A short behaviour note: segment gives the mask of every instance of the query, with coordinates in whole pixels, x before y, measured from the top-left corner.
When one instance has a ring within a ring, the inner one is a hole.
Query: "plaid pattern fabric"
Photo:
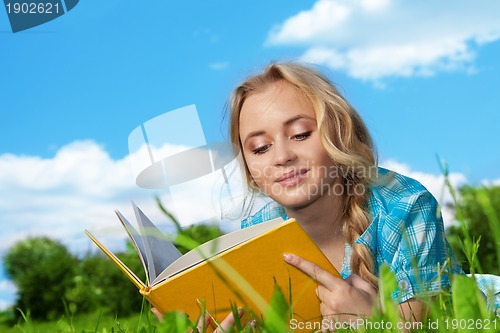
[[[475,274],[476,281],[481,292],[486,296],[487,302],[489,309],[495,312],[498,317],[500,317],[500,276],[488,274]],[[469,273],[468,276],[472,276]]]
[[[374,255],[377,273],[384,262],[396,275],[399,289],[392,295],[395,301],[403,302],[413,297],[416,293],[429,292],[434,292],[450,286],[450,278],[447,273],[463,274],[461,267],[456,262],[449,246],[445,238],[443,221],[440,215],[436,199],[417,181],[386,169],[379,168],[379,176],[377,182],[371,186],[371,194],[368,205],[373,219],[365,232],[355,242],[366,245]],[[278,217],[288,218],[284,208],[276,202],[270,202],[255,214],[242,221],[242,228]],[[343,266],[340,273],[345,278],[351,274],[350,259],[352,248],[346,244]]]

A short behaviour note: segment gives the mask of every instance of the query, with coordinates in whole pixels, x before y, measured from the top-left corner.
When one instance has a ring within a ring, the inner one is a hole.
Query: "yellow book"
[[[206,310],[218,321],[223,320],[230,311],[231,304],[248,309],[259,318],[265,313],[277,283],[291,307],[292,317],[295,323],[320,322],[321,318],[318,299],[315,292],[317,284],[312,278],[284,261],[283,253],[293,253],[317,264],[339,278],[339,273],[295,220],[276,219],[226,234],[204,244],[184,255],[177,254],[174,246],[163,237],[151,221],[134,205],[137,219],[141,233],[137,232],[118,211],[117,214],[128,233],[145,267],[149,283],[142,282],[131,270],[89,233],[85,231],[92,240],[122,271],[137,287],[150,303],[162,313],[173,311],[179,311],[187,314],[194,323],[201,312],[200,304],[204,303]]]

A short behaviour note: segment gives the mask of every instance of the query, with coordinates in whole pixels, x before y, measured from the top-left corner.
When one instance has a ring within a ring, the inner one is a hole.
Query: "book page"
[[[148,264],[144,248],[141,237],[139,233],[121,213],[116,209],[115,212],[126,231],[132,243],[136,250],[146,274],[149,272],[147,270]]]
[[[155,281],[158,275],[175,261],[182,256],[182,254],[134,203],[132,203],[136,216],[137,221],[139,225],[142,242],[144,246],[145,258],[147,261],[148,281],[151,286],[153,281]]]
[[[219,254],[240,244],[282,224],[287,223],[281,218],[278,218],[265,222],[243,229],[238,230],[219,237],[203,244],[187,253],[178,259],[158,275],[158,276],[151,284],[152,286],[185,270],[198,264],[215,255]]]
[[[85,232],[90,239],[96,244],[98,248],[102,250],[105,255],[112,261],[113,261],[118,268],[134,283],[138,289],[142,289],[146,287],[142,281],[127,267],[124,263],[103,245],[89,232],[86,229]]]

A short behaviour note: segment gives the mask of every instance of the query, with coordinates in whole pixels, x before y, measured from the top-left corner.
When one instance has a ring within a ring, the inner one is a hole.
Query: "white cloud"
[[[118,225],[112,210],[129,206],[128,201],[132,199],[143,200],[153,194],[137,191],[127,158],[115,161],[98,145],[90,141],[73,142],[60,149],[53,158],[44,159],[32,156],[19,156],[8,154],[0,156],[0,194],[2,198],[0,205],[0,219],[3,223],[0,239],[0,254],[15,242],[27,236],[48,236],[59,239],[73,249],[85,241],[84,228],[95,229],[108,227],[113,229]]]
[[[483,180],[481,183],[485,186],[500,186],[500,177],[499,179],[489,180]]]
[[[329,32],[341,27],[348,19],[351,14],[351,9],[349,5],[334,1],[317,1],[310,11],[302,11],[296,15],[286,20],[281,27],[275,27],[268,40],[270,44],[307,43],[316,41],[327,40]]]
[[[8,308],[13,305],[11,304],[13,303],[5,301],[1,299],[0,300],[0,311],[8,309]]]
[[[437,174],[425,173],[413,170],[408,165],[392,160],[380,161],[380,165],[385,168],[392,170],[419,181],[438,201],[441,207],[445,228],[455,223],[454,212],[452,208],[453,204],[453,199],[448,188],[444,184],[444,176],[441,174]],[[449,180],[453,188],[457,189],[468,182],[464,174],[458,173],[449,173]]]
[[[0,311],[7,309],[9,307],[14,303],[17,291],[17,288],[13,282],[8,280],[1,280],[1,277],[0,280]]]
[[[28,236],[48,236],[61,240],[75,252],[81,252],[87,250],[90,244],[83,232],[84,229],[100,232],[112,246],[123,245],[124,233],[114,213],[114,209],[119,209],[131,222],[135,220],[130,201],[133,200],[156,223],[165,228],[171,227],[170,223],[157,207],[153,195],[160,195],[167,208],[171,210],[169,193],[165,190],[154,191],[141,189],[135,184],[130,161],[134,157],[130,156],[119,160],[113,160],[102,147],[91,141],[83,141],[69,144],[61,148],[53,158],[44,159],[32,156],[18,156],[10,154],[0,155],[0,220],[2,224],[2,232],[0,236],[0,255],[16,242]],[[181,205],[184,213],[184,224],[200,221],[202,208],[193,210],[193,205],[201,205],[193,197],[191,202]],[[185,187],[183,197],[189,197],[189,193],[211,193],[212,188],[202,188],[198,182],[195,187]],[[179,150],[173,146],[164,148],[174,153]],[[205,218],[213,217],[205,214]]]
[[[266,45],[299,45],[307,48],[302,56],[303,60],[328,66],[334,69],[344,71],[353,78],[376,81],[386,77],[430,76],[443,71],[457,71],[474,72],[474,62],[478,45],[494,42],[500,38],[500,21],[497,14],[500,10],[500,2],[491,0],[479,4],[465,0],[453,0],[434,2],[404,2],[395,0],[319,0],[308,10],[297,13],[272,29],[266,41]]]
[[[363,9],[373,11],[377,11],[382,9],[386,7],[390,2],[390,0],[361,0],[361,5]]]
[[[0,282],[0,293],[10,292],[11,291],[17,291],[17,288],[14,283],[8,280],[3,280],[1,281]]]

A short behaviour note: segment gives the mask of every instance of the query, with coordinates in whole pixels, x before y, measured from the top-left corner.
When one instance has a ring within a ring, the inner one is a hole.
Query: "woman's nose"
[[[275,144],[274,155],[274,164],[277,165],[286,165],[295,160],[297,156],[296,156],[295,152],[291,146],[289,145],[291,144],[283,143],[277,143]]]

